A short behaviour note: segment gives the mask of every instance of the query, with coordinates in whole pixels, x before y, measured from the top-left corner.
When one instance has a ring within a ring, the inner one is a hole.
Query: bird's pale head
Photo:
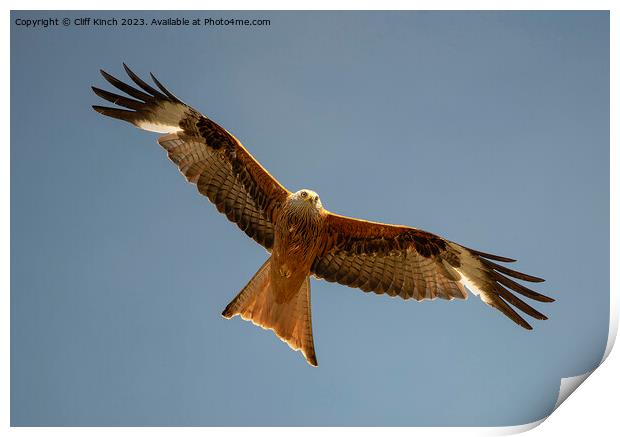
[[[320,210],[323,208],[318,194],[312,190],[306,189],[302,189],[292,194],[291,199],[297,206],[310,207]]]

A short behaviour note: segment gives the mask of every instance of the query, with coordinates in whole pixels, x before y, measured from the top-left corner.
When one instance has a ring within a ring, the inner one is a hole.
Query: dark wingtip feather
[[[96,95],[110,102],[130,109],[137,110],[143,109],[145,105],[142,101],[133,100],[123,96],[113,93],[107,91],[96,87],[91,85],[91,88]]]
[[[540,283],[545,281],[544,279],[523,273],[492,262],[488,260],[481,258],[482,263],[486,266],[497,271],[518,279],[530,282]]]
[[[498,295],[494,295],[489,299],[488,303],[500,311],[514,322],[525,329],[529,330],[533,329],[531,325],[524,319]]]
[[[101,69],[100,72],[104,79],[109,82],[113,86],[131,96],[144,102],[149,102],[153,100],[153,96],[143,92],[121,81],[115,77]]]
[[[541,313],[523,301],[503,287],[499,284],[495,284],[495,289],[499,296],[507,302],[515,307],[519,310],[532,317],[539,320],[546,320],[549,318],[547,316]]]
[[[553,302],[552,298],[536,292],[526,287],[495,271],[490,271],[492,277],[498,282],[508,288],[531,299],[542,302]]]
[[[123,62],[123,66],[128,76],[140,87],[145,91],[156,97],[162,98],[166,98],[166,96],[148,84],[144,81],[137,75]]]
[[[128,122],[133,124],[136,112],[132,111],[115,108],[103,107],[104,106],[93,105],[92,108],[97,112],[103,115],[118,119],[124,121]]]
[[[156,78],[152,72],[150,73],[149,73],[153,81],[162,92],[168,97],[172,100],[178,103],[182,103],[180,99],[179,99],[172,93],[163,86],[160,81]]]
[[[511,262],[515,262],[517,260],[510,258],[504,257],[483,252],[480,251],[467,248],[470,251],[476,255],[477,255],[484,258],[491,259],[497,261],[509,263]]]
[[[112,75],[106,72],[105,70],[101,69],[100,68],[100,73],[104,78],[105,79],[112,84],[115,84],[113,83],[117,81],[121,82]]]

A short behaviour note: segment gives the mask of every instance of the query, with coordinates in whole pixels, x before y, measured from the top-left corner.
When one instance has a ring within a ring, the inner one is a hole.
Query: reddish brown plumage
[[[525,329],[532,328],[510,305],[539,320],[546,317],[515,296],[513,291],[540,302],[554,301],[508,278],[540,283],[542,279],[513,270],[490,261],[511,262],[515,260],[466,248],[436,235],[406,226],[390,225],[341,216],[323,209],[316,193],[305,189],[292,194],[259,164],[236,138],[216,123],[183,103],[153,78],[159,90],[149,86],[126,67],[127,74],[143,91],[136,89],[103,72],[104,78],[133,99],[95,88],[94,92],[104,99],[129,109],[93,106],[98,113],[132,123],[143,129],[168,133],[157,140],[184,176],[215,204],[216,208],[248,235],[271,252],[270,258],[223,312],[224,317],[240,316],[274,332],[295,350],[301,350],[308,362],[316,366],[311,318],[309,275],[368,291],[409,299],[463,299],[467,297],[466,286],[487,304],[497,309]]]

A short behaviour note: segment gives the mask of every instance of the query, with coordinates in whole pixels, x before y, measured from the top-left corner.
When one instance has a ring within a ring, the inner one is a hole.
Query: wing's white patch
[[[169,133],[178,131],[180,129],[178,125],[166,124],[162,124],[157,122],[153,122],[148,120],[141,120],[136,122],[136,126],[144,130],[160,133]]]
[[[476,283],[484,282],[484,279],[479,276],[481,271],[484,271],[484,267],[481,262],[466,249],[455,243],[450,242],[449,244],[460,253],[460,258],[461,266],[455,269],[461,276],[460,282],[466,289],[486,302],[484,293]]]
[[[471,293],[479,297],[480,291],[466,275],[462,270],[458,270],[461,275],[461,278],[460,283],[464,285]]]
[[[492,301],[487,293],[479,289],[475,284],[473,280],[465,275],[462,270],[458,270],[461,274],[461,283],[473,294],[479,297],[484,303],[488,305],[492,305]]]
[[[187,107],[181,104],[170,102],[163,102],[158,104],[155,110],[147,115],[144,119],[135,121],[135,125],[140,128],[149,131],[160,133],[169,133],[179,131],[180,129],[179,123],[187,116]]]
[[[145,120],[136,121],[136,125],[141,129],[147,130],[151,132],[156,132],[162,134],[166,134],[170,132],[175,132],[179,130],[179,126],[169,125],[159,123],[155,123],[151,121]]]

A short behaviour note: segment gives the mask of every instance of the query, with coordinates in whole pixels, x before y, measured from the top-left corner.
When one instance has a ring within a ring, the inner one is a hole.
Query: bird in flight
[[[312,329],[310,289],[310,276],[370,292],[420,301],[438,299],[466,299],[469,291],[525,329],[532,330],[531,326],[515,309],[541,321],[548,318],[516,296],[515,292],[535,301],[551,303],[554,299],[536,292],[515,281],[543,282],[543,279],[516,271],[495,262],[509,263],[515,260],[471,249],[428,232],[407,226],[386,224],[338,215],[324,208],[317,193],[309,189],[290,192],[261,165],[232,134],[173,95],[151,74],[152,79],[157,89],[141,79],[124,64],[124,70],[137,87],[128,85],[102,70],[101,74],[113,86],[128,96],[123,96],[95,87],[91,88],[99,97],[120,107],[92,106],[98,113],[130,123],[141,129],[166,134],[157,139],[179,171],[232,222],[269,252],[270,256],[221,314],[227,319],[236,315],[274,333],[294,350],[300,350],[309,365],[317,366]]]

